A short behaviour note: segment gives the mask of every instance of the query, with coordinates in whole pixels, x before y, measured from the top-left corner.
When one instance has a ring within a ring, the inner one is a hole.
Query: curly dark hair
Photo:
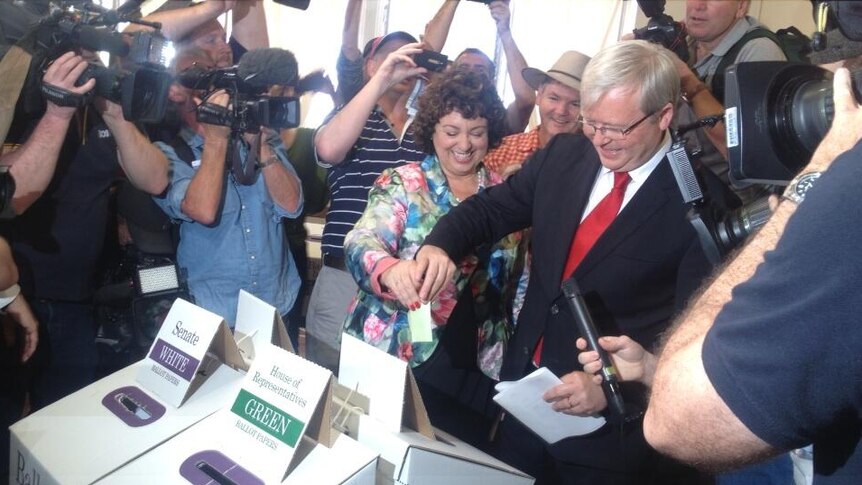
[[[419,100],[418,112],[412,126],[416,142],[429,154],[434,154],[433,135],[437,124],[442,117],[455,110],[467,119],[484,118],[488,123],[488,133],[489,149],[497,147],[505,134],[505,120],[506,110],[496,91],[495,87],[485,74],[466,69],[455,68],[447,70],[429,84]]]

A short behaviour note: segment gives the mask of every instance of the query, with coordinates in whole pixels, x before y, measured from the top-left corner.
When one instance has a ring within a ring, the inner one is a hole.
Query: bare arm
[[[673,58],[680,76],[681,88],[682,92],[686,94],[687,100],[697,119],[724,113],[724,107],[720,101],[716,99],[708,88],[690,68],[674,54]],[[709,140],[726,160],[728,155],[726,144],[726,128],[723,121],[711,127],[705,127],[703,130]]]
[[[201,162],[190,182],[181,205],[182,212],[195,221],[207,225],[213,224],[218,218],[224,183],[226,157],[229,145],[230,128],[206,124],[201,124],[204,130],[204,145],[201,157]],[[208,102],[222,106],[227,106],[229,97],[226,92],[220,91],[209,98]]]
[[[115,103],[104,100],[103,118],[114,137],[118,147],[120,165],[128,178],[135,187],[152,195],[158,195],[165,191],[169,181],[168,168],[168,162],[163,152],[153,145],[145,135],[139,131],[135,125],[124,118],[121,107]]]
[[[286,168],[269,145],[264,142],[261,146],[260,161],[266,165],[261,169],[268,192],[276,204],[288,212],[295,212],[299,207],[301,203],[301,187],[299,179],[296,175]]]
[[[53,177],[60,151],[68,130],[69,123],[75,113],[75,108],[58,106],[48,101],[46,111],[27,141],[16,150],[2,157],[0,164],[10,166],[10,172],[16,183],[16,188],[12,203],[16,214],[21,214],[41,196]],[[87,65],[86,61],[72,52],[68,52],[59,57],[48,67],[43,78],[43,82],[77,94],[83,94],[91,90],[95,85],[95,78],[76,88],[75,83]]]
[[[0,290],[6,289],[11,287],[17,283],[19,276],[17,268],[13,258],[11,248],[5,239],[0,238]]]
[[[360,58],[361,52],[358,45],[359,25],[363,4],[363,0],[349,0],[345,12],[344,24],[342,32],[342,40],[341,51],[344,56],[351,61],[355,61]]]
[[[506,57],[507,69],[512,86],[515,99],[508,107],[506,120],[508,129],[513,132],[522,132],[527,125],[535,104],[536,98],[534,89],[527,83],[522,74],[523,70],[528,67],[525,58],[517,46],[510,30],[510,13],[508,1],[496,0],[490,4],[490,12],[496,24],[498,34]]]
[[[169,40],[176,41],[185,37],[196,28],[205,23],[218,17],[232,8],[238,2],[229,0],[206,0],[208,1],[185,8],[180,8],[151,14],[143,18],[143,20],[162,23],[162,34]],[[137,24],[130,24],[123,33],[133,33],[138,31],[153,30],[149,27]]]
[[[763,259],[763,254],[775,247],[796,207],[794,203],[785,201],[779,204],[771,219],[750,241],[748,245],[731,261],[683,315],[660,356],[654,381],[652,398],[644,422],[645,437],[657,450],[683,460],[716,467],[742,463],[747,459],[756,459],[776,452],[770,446],[754,434],[734,415],[714,389],[704,370],[701,354],[705,335],[719,312],[730,299],[732,289],[750,278]],[[804,171],[822,171],[828,168],[833,159],[856,144],[862,134],[862,111],[856,103],[850,88],[850,77],[846,69],[841,69],[835,74],[834,87],[836,116],[831,129],[820,145]]]
[[[19,294],[14,300],[5,307],[7,313],[15,323],[22,328],[24,341],[21,352],[21,361],[26,362],[33,354],[38,344],[38,321],[29,306],[23,294]]]
[[[314,143],[319,159],[330,164],[339,164],[344,160],[360,135],[368,117],[376,105],[379,98],[392,86],[407,78],[426,72],[424,68],[417,68],[410,55],[420,52],[419,44],[413,42],[389,54],[376,71],[370,80],[354,98],[325,125],[316,132]]]
[[[265,14],[264,3],[262,0],[238,1],[233,9],[232,30],[232,35],[234,39],[247,49],[266,48],[270,46]]]
[[[426,25],[425,31],[422,40],[427,48],[439,52],[443,50],[455,13],[461,0],[445,0],[436,14]]]

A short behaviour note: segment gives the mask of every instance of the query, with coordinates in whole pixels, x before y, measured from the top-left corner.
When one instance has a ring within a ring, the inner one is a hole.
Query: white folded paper
[[[546,368],[542,367],[529,375],[517,381],[500,382],[494,387],[499,393],[492,398],[508,412],[546,441],[551,444],[568,437],[578,436],[590,433],[600,428],[607,421],[602,417],[582,416],[574,416],[555,411],[550,404],[542,399],[542,395],[549,389],[563,382]]]

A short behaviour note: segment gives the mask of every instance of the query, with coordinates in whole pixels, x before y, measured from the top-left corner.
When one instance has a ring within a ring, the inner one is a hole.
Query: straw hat
[[[580,90],[581,78],[586,66],[591,58],[577,51],[566,51],[547,72],[542,71],[538,69],[529,67],[522,70],[522,75],[527,82],[532,88],[537,89],[549,78],[574,89]]]

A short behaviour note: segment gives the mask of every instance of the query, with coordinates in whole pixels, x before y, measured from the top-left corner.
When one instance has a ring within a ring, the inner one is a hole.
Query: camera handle
[[[689,124],[681,126],[676,130],[671,132],[672,139],[675,143],[680,140],[682,135],[692,130],[707,127],[713,127],[720,122],[724,121],[726,115],[722,114],[713,115],[701,118]]]
[[[717,223],[709,210],[710,205],[702,190],[681,135],[692,129],[706,125],[708,121],[701,124],[704,119],[671,131],[673,143],[666,156],[670,165],[684,202],[688,207],[687,218],[695,230],[705,255],[712,265],[718,265],[722,260],[725,254],[713,230]],[[713,126],[718,120],[712,122]]]

